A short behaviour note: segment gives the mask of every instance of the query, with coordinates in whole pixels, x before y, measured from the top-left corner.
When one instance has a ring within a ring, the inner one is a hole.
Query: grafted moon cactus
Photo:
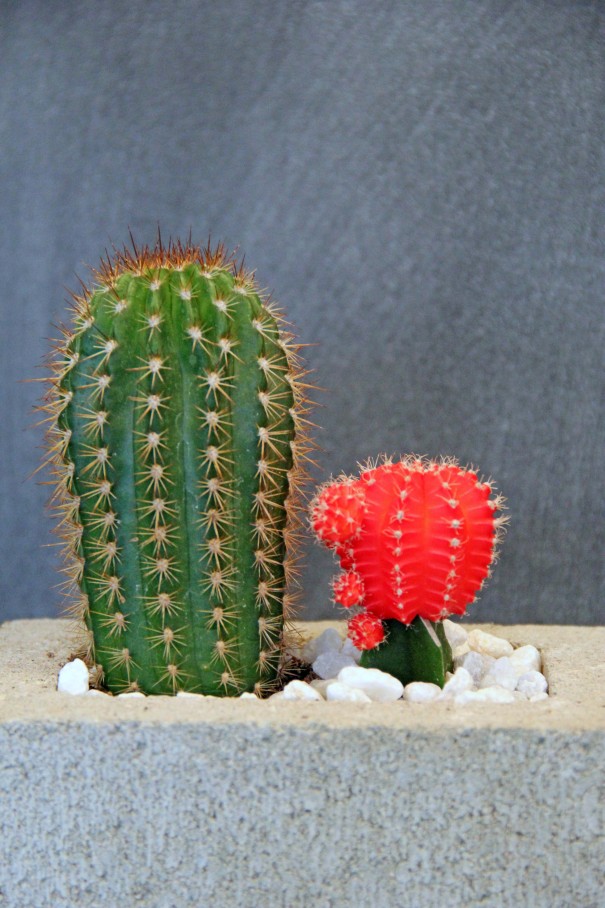
[[[321,488],[311,505],[311,524],[318,538],[338,555],[343,571],[333,585],[335,601],[348,609],[359,605],[362,610],[349,621],[348,632],[354,644],[364,652],[361,664],[383,668],[403,680],[431,680],[441,684],[452,659],[442,626],[444,617],[463,614],[482,588],[494,560],[504,518],[495,515],[504,503],[502,497],[492,497],[492,483],[481,481],[473,470],[463,469],[453,460],[431,461],[423,458],[405,457],[397,463],[387,459],[363,468],[358,478],[343,476]]]
[[[88,628],[87,660],[109,690],[169,694],[184,690],[219,695],[271,691],[278,675],[291,564],[286,558],[296,525],[297,497],[307,447],[300,434],[306,423],[298,349],[273,306],[259,292],[251,274],[238,267],[224,252],[171,242],[166,249],[159,240],[155,247],[118,252],[94,273],[95,283],[75,298],[75,325],[66,329],[54,357],[49,390],[43,407],[49,414],[50,457],[56,486],[53,498],[65,547],[67,586],[79,592],[73,612]]]

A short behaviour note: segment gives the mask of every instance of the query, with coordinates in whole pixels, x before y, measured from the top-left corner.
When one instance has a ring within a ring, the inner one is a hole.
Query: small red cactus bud
[[[362,580],[359,574],[354,571],[348,571],[340,575],[334,583],[333,588],[335,601],[339,603],[345,608],[349,608],[359,603],[363,596],[364,589]]]
[[[312,505],[311,516],[311,522],[313,529],[319,538],[330,548],[343,543],[352,538],[359,532],[365,509],[365,497],[363,491],[356,483],[349,481],[338,481],[325,487]]]
[[[354,549],[348,544],[335,546],[335,552],[340,561],[341,566],[344,572],[355,568],[354,556]]]
[[[384,640],[385,636],[384,628],[381,620],[373,615],[368,613],[362,612],[350,620],[348,624],[348,636],[351,640],[356,648],[360,650],[366,650],[373,649]]]

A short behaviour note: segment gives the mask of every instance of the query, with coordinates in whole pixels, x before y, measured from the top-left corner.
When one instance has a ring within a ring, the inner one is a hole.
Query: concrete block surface
[[[0,908],[68,908],[114,906],[253,908],[257,906],[411,908],[529,905],[539,908],[601,908],[605,903],[605,628],[482,625],[516,644],[533,643],[541,650],[551,695],[545,702],[505,704],[373,704],[152,697],[141,699],[76,696],[56,692],[57,672],[70,655],[69,621],[47,619],[8,622],[0,627]],[[320,633],[329,623],[300,625],[305,633]]]

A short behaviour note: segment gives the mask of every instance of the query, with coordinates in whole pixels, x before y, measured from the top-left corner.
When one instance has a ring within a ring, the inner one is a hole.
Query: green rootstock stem
[[[405,685],[413,681],[431,682],[443,687],[446,673],[452,669],[452,652],[446,637],[442,622],[425,622],[418,616],[409,626],[393,619],[383,621],[386,636],[384,642],[374,649],[364,651],[361,660],[361,666],[368,668],[376,668],[395,676]],[[437,645],[435,638],[439,641]]]

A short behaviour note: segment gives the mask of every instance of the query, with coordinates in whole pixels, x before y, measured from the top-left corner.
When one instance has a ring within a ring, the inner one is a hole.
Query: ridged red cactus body
[[[435,623],[452,614],[462,615],[482,587],[494,558],[501,518],[495,517],[502,499],[491,497],[492,485],[481,481],[473,470],[462,469],[454,460],[433,461],[408,457],[394,463],[386,459],[379,465],[368,465],[356,480],[344,476],[322,488],[312,504],[311,523],[320,540],[335,550],[345,571],[334,583],[335,600],[346,606],[360,604],[367,614],[383,620],[394,619],[408,626],[417,616]]]

